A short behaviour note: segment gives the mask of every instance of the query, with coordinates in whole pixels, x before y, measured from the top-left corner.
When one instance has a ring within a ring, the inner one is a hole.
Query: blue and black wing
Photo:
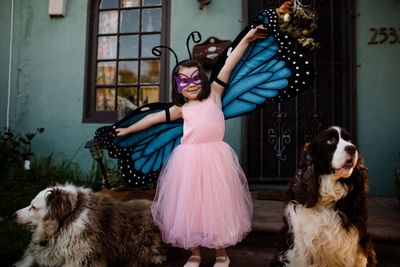
[[[281,102],[299,94],[311,86],[315,76],[315,71],[310,61],[305,58],[305,56],[294,49],[295,45],[290,36],[280,31],[278,23],[278,15],[272,10],[265,10],[255,18],[251,24],[241,32],[232,44],[232,49],[236,46],[246,33],[250,30],[252,26],[262,25],[269,30],[267,39],[259,39],[250,43],[244,55],[233,71],[228,82],[229,86],[225,89],[222,102],[224,114],[226,119],[243,115],[262,108],[268,105]],[[224,63],[226,55],[218,62],[217,68],[212,73],[211,80],[215,79]]]
[[[115,129],[128,127],[141,119],[146,115],[168,109],[173,104],[169,103],[152,103],[140,107],[133,111],[126,117],[110,126],[102,127],[96,130],[95,136],[95,140],[107,149],[110,157],[118,159],[120,168],[123,176],[127,183],[133,187],[137,187],[145,185],[157,180],[159,172],[169,156],[171,152],[180,142],[183,132],[183,123],[182,119],[154,125],[144,130],[124,136],[116,137]]]

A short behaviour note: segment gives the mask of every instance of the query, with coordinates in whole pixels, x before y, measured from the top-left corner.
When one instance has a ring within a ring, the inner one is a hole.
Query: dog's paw
[[[34,262],[35,264],[33,257],[30,255],[24,255],[24,256],[21,260],[17,262],[12,265],[14,267],[29,267],[34,266]]]
[[[152,263],[159,264],[160,264],[167,260],[167,257],[166,256],[158,255],[157,256],[153,256],[152,259]]]

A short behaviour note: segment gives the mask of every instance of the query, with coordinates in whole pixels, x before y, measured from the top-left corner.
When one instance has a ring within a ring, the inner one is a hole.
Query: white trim
[[[9,127],[10,107],[11,97],[11,79],[12,61],[12,57],[13,37],[13,30],[14,24],[13,26],[14,14],[14,0],[12,0],[11,3],[11,9],[10,28],[10,38],[9,57],[9,64],[8,83],[8,90],[7,107],[6,128],[8,131]]]

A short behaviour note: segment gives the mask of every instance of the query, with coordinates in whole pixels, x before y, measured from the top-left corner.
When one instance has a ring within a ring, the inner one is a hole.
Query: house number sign
[[[400,43],[399,37],[400,35],[400,27],[397,31],[397,29],[393,27],[385,28],[387,27],[383,27],[377,28],[373,27],[369,29],[372,33],[372,35],[368,43],[369,44],[381,44],[387,42],[391,44],[398,43]]]

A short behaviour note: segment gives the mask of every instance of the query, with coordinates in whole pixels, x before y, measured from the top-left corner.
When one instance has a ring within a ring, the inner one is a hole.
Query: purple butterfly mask
[[[177,74],[179,75],[174,75],[174,78],[177,84],[178,88],[178,92],[180,93],[181,91],[192,83],[196,85],[202,85],[200,74],[198,69],[196,69],[191,75],[190,77],[186,76],[185,74],[179,73]]]

